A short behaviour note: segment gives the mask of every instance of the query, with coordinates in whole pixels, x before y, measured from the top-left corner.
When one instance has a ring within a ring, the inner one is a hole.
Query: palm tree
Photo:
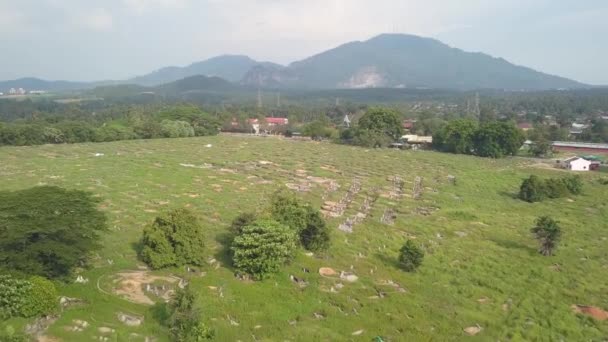
[[[539,241],[540,245],[539,251],[542,255],[547,256],[552,255],[553,251],[556,247],[559,240],[561,236],[561,229],[558,224],[559,223],[548,216],[542,216],[537,219],[535,227],[530,230],[535,236],[535,238]]]

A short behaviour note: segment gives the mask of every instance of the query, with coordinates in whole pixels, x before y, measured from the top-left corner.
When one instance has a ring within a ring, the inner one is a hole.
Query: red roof
[[[282,125],[286,125],[288,124],[288,120],[287,118],[283,118],[265,117],[266,123],[273,124]]]
[[[532,124],[525,122],[524,123],[520,123],[518,124],[518,128],[523,129],[531,129],[533,127]]]
[[[414,125],[414,121],[410,120],[406,120],[404,121],[403,122],[403,128],[408,129],[414,128],[413,127]]]

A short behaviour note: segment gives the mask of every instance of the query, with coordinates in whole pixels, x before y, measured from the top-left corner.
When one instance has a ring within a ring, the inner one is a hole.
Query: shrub
[[[27,318],[45,315],[53,313],[57,310],[57,299],[58,295],[54,284],[47,279],[35,276],[28,280],[15,278],[9,275],[1,275],[0,280],[0,319],[7,319],[13,317],[23,317]]]
[[[161,132],[164,137],[169,138],[188,137],[192,137],[196,135],[194,129],[190,123],[183,121],[163,120],[161,123]]]
[[[282,224],[273,220],[259,220],[251,224],[242,228],[242,232],[233,240],[231,248],[233,255],[233,264],[238,270],[251,275],[257,279],[265,279],[269,274],[278,272],[281,266],[288,262],[293,257],[296,247],[296,236],[293,230]]]
[[[40,275],[50,278],[67,276],[73,267],[85,263],[89,253],[101,248],[99,234],[107,229],[105,215],[97,209],[98,199],[93,197],[90,193],[76,190],[68,190],[52,186],[44,186],[12,192],[0,192],[0,268],[19,271],[31,275]]]
[[[408,272],[414,272],[422,263],[424,257],[424,253],[412,240],[408,240],[402,247],[400,250],[399,259],[399,263],[402,269]]]
[[[561,179],[552,178],[545,180],[543,188],[546,196],[552,199],[560,198],[568,195],[569,190],[565,182]]]
[[[254,213],[246,212],[238,215],[232,222],[230,227],[230,231],[235,235],[239,235],[242,231],[242,228],[252,223],[256,220],[256,216]]]
[[[190,289],[190,285],[182,289],[178,288],[175,294],[168,305],[168,319],[166,323],[170,327],[172,340],[182,342],[196,342],[208,339],[213,339],[215,334],[213,330],[209,328],[201,321],[202,317],[200,308],[198,307],[196,293]]]
[[[153,223],[144,229],[143,237],[142,260],[154,269],[158,269],[173,266],[180,266],[188,264],[195,265],[202,265],[204,256],[203,253],[204,249],[203,228],[196,216],[190,211],[186,209],[177,209],[157,217]]]
[[[573,175],[575,176],[566,177],[563,179],[563,183],[564,181],[566,187],[571,194],[578,195],[582,193],[583,189],[583,183],[581,177],[577,175]]]
[[[531,229],[531,232],[534,234],[540,245],[539,252],[545,256],[552,255],[554,249],[556,248],[557,244],[561,237],[561,229],[559,226],[558,222],[547,216],[543,216],[538,218],[536,222],[536,226]]]
[[[294,195],[283,192],[277,192],[272,196],[270,211],[273,219],[283,224],[292,229],[296,232],[299,241],[305,249],[316,252],[325,250],[329,247],[330,241],[329,231],[323,219],[319,210],[315,209],[308,204],[303,203],[297,199]]]
[[[530,202],[538,202],[542,201],[545,197],[545,192],[544,183],[538,176],[532,175],[527,179],[525,179],[522,183],[520,187],[519,198],[525,201]]]
[[[300,233],[300,240],[305,249],[316,252],[327,250],[330,245],[330,235],[329,230],[319,211],[309,206],[307,209],[306,227]]]

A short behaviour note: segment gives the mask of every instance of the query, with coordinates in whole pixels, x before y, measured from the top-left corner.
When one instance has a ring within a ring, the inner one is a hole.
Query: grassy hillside
[[[61,286],[62,295],[85,300],[85,304],[69,307],[46,334],[62,341],[88,341],[103,335],[110,341],[141,341],[152,335],[165,342],[167,334],[158,323],[159,310],[152,306],[130,302],[114,292],[128,293],[132,301],[141,303],[142,279],[159,284],[174,284],[168,273],[147,272],[136,259],[136,250],[143,226],[152,221],[157,213],[170,208],[188,206],[200,214],[206,223],[209,265],[195,273],[174,269],[172,275],[188,278],[200,293],[207,324],[215,328],[219,341],[368,341],[379,335],[390,341],[462,340],[466,335],[462,328],[479,325],[482,332],[469,340],[599,340],[608,336],[608,325],[574,313],[571,304],[593,305],[608,309],[607,288],[608,186],[600,186],[594,179],[598,174],[586,174],[585,195],[531,204],[513,198],[522,179],[532,173],[545,176],[561,175],[563,171],[549,170],[520,159],[494,160],[438,153],[364,149],[331,144],[248,137],[220,136],[216,137],[34,147],[0,148],[0,190],[15,190],[43,184],[88,190],[103,198],[102,209],[108,214],[111,230],[104,238],[105,249],[95,258],[93,269],[81,271],[88,283]],[[362,186],[343,216],[328,220],[333,229],[333,246],[327,256],[308,256],[302,252],[281,273],[263,282],[244,282],[236,279],[226,254],[227,225],[239,212],[262,209],[271,193],[280,187],[302,185],[311,189],[298,195],[321,206],[324,201],[339,201],[356,181]],[[563,241],[554,257],[542,257],[529,231],[537,216],[546,214],[560,220],[564,229]],[[404,273],[394,264],[400,247],[409,238],[424,246],[427,255],[418,273]],[[347,217],[355,216],[367,196],[379,195],[367,218],[349,234],[336,229]],[[360,278],[355,282],[323,277],[317,271],[322,266],[352,272]],[[118,313],[144,316],[143,325],[130,327],[118,320]],[[415,177],[423,177],[424,193],[419,201],[411,197]],[[403,195],[392,193],[394,175],[404,179]],[[394,226],[379,221],[388,208],[396,212]],[[303,288],[290,280],[290,274],[305,280],[309,285]],[[80,331],[69,331],[82,319],[90,325]],[[456,185],[449,183],[448,175],[456,176]],[[142,301],[160,299],[148,294]],[[130,277],[131,283],[120,280]]]

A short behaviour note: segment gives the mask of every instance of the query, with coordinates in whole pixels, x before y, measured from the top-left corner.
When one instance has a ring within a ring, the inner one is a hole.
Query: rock
[[[319,274],[322,276],[333,276],[337,275],[337,273],[334,269],[327,267],[323,267],[319,269]]]
[[[456,231],[455,233],[457,236],[463,238],[461,237],[466,237],[467,235],[467,233],[466,232]]]
[[[107,327],[99,327],[98,329],[99,333],[103,334],[107,334],[114,333],[115,330],[111,328]]]
[[[341,272],[340,277],[342,279],[347,281],[348,282],[355,282],[358,280],[358,276],[354,275],[353,273],[347,272]]]
[[[144,319],[143,317],[135,316],[122,313],[118,313],[117,315],[119,320],[123,323],[128,326],[139,326],[143,323]]]
[[[352,333],[352,336],[358,336],[362,334],[363,334],[364,330],[362,329],[360,330],[358,330]]]
[[[89,282],[88,278],[84,278],[84,277],[80,275],[76,278],[75,283],[85,284]]]
[[[478,334],[482,329],[479,325],[474,326],[468,327],[463,329],[465,333],[466,333],[471,336],[474,336]]]

